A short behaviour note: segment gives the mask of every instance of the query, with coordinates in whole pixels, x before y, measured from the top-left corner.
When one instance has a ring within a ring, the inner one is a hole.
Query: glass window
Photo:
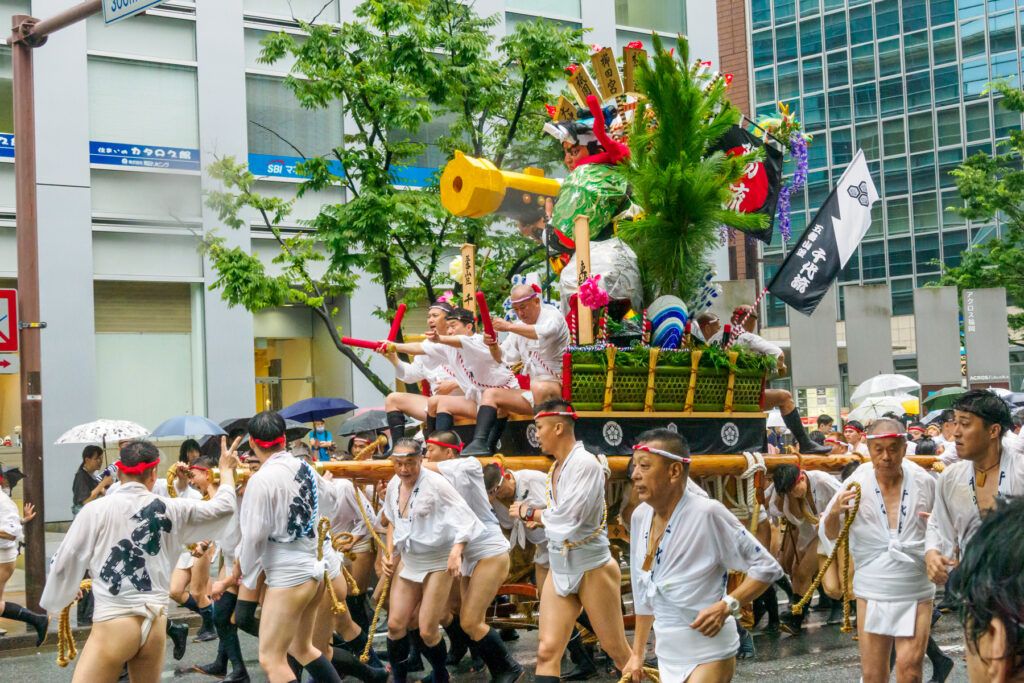
[[[845,7],[845,0],[824,0],[824,8],[826,12],[833,9]]]
[[[901,73],[902,69],[901,56],[902,52],[899,37],[878,42],[879,77],[885,77]]]
[[[903,31],[908,32],[913,31],[927,27],[927,3],[923,0],[903,0],[902,5]]]
[[[280,0],[243,0],[243,7],[246,15],[267,16],[286,19],[290,21],[292,17],[308,22],[317,16],[317,21],[322,23],[335,22],[339,21],[339,13],[337,2],[333,1],[327,3],[326,9],[324,0],[294,0],[287,2]],[[547,5],[556,4],[561,0],[555,0],[555,2]],[[578,4],[579,0],[573,0]]]
[[[909,236],[904,238],[892,239],[888,240],[889,274],[891,276],[905,275],[912,274],[912,252]]]
[[[752,25],[754,29],[771,26],[771,16],[770,12],[771,4],[770,0],[751,0],[751,9]]]
[[[958,190],[948,190],[941,193],[942,219],[943,228],[947,229],[955,227],[961,227],[966,225],[966,221],[956,210],[964,207],[964,202]]]
[[[795,18],[795,0],[774,0],[774,10],[776,24],[786,21],[791,20]],[[617,0],[618,2],[622,0]]]
[[[966,230],[957,230],[955,231],[946,231],[942,232],[943,261],[946,267],[957,267],[960,263],[963,251],[967,249],[967,234]]]
[[[833,13],[824,17],[824,42],[826,51],[847,46],[847,28],[845,15],[842,13]]]
[[[803,87],[805,93],[819,91],[823,89],[823,76],[822,61],[821,56],[809,59],[803,60],[802,64],[803,78]]]
[[[939,151],[937,155],[938,161],[939,182],[941,187],[946,188],[955,187],[955,178],[951,174],[952,170],[956,169],[965,157],[962,149],[958,147]]]
[[[246,89],[249,153],[274,155],[297,156],[294,146],[305,156],[323,155],[329,152],[331,148],[343,144],[343,116],[339,105],[335,101],[330,107],[323,109],[304,109],[293,93],[280,78],[249,74],[246,77]],[[277,135],[287,132],[288,144]]]
[[[936,65],[957,61],[956,38],[956,31],[954,26],[932,29],[933,60]]]
[[[685,0],[615,0],[616,23],[620,25],[686,35],[686,25]],[[529,0],[540,6],[539,12],[552,13],[552,4],[546,0]],[[555,5],[566,5],[575,3],[575,14],[569,14],[574,18],[580,18],[579,8],[580,0],[562,0]],[[518,4],[524,0],[515,0]]]
[[[873,119],[877,117],[877,95],[875,83],[867,84],[854,87],[854,107],[855,119],[859,121],[867,119]]]
[[[826,134],[823,132],[814,136],[814,139],[808,147],[808,164],[809,168],[821,168],[827,166],[828,162],[828,142]],[[793,206],[794,210],[798,208],[806,208],[803,204],[798,207],[794,197]],[[803,201],[802,194],[799,200]]]
[[[831,190],[827,170],[811,171],[808,175],[808,204],[816,209],[821,206]]]
[[[970,104],[965,107],[966,133],[967,141],[972,142],[989,139],[991,136],[991,129],[989,103],[985,101]]]
[[[786,100],[792,98],[798,98],[800,94],[798,66],[796,61],[778,65],[778,96],[780,100]]]
[[[950,22],[955,19],[955,4],[954,0],[930,0],[930,13],[932,25],[938,25]]]
[[[909,207],[909,201],[907,197],[892,199],[886,200],[886,225],[887,231],[889,236],[909,234],[910,230]]]
[[[1000,104],[1001,100],[996,102],[994,110],[995,122],[995,138],[1001,138],[1008,137],[1011,130],[1017,130],[1021,129],[1021,113],[1010,110]]]
[[[985,243],[991,239],[997,236],[996,231],[996,226],[992,225],[989,225],[971,229],[971,246],[977,246]]]
[[[849,13],[850,43],[854,45],[871,41],[873,37],[872,12],[870,6],[862,6],[851,9]]]
[[[936,186],[935,173],[935,157],[934,152],[926,152],[910,156],[910,166],[914,192],[929,191],[934,190]]]
[[[1011,12],[989,18],[989,30],[990,52],[993,54],[1011,50],[1016,50],[1017,46],[1016,41],[1017,26],[1015,14]]]
[[[1019,76],[1018,53],[1015,51],[999,55],[991,58],[991,78],[994,80],[1004,79],[1013,80]]]
[[[811,128],[825,124],[825,94],[809,95],[803,98],[804,116],[803,122],[806,127]]]
[[[913,199],[914,219],[914,232],[919,233],[934,232],[938,227],[938,211],[936,201],[936,196],[932,194],[926,195],[915,195]]]
[[[856,127],[856,136],[857,146],[864,151],[866,159],[870,161],[875,160],[879,158],[879,133],[877,123],[871,122],[872,123],[863,124]]]
[[[981,143],[968,145],[966,151],[966,156],[968,157],[980,154],[991,155],[992,151],[992,146],[991,142],[985,142]]]
[[[984,0],[958,0],[958,16],[961,21],[973,17],[984,15]]]
[[[194,149],[199,147],[198,124],[197,79],[196,68],[153,63],[120,60],[91,56],[88,59],[90,140],[141,145],[153,145]]]
[[[820,12],[820,0],[800,0],[800,10],[801,16],[808,16]]]
[[[980,19],[966,22],[961,25],[961,40],[962,58],[967,59],[985,54],[985,23],[983,19]]]
[[[925,112],[920,114],[916,114],[908,117],[908,124],[910,148],[910,152],[917,152],[926,151],[934,149],[933,132],[933,122],[931,112]]]
[[[802,56],[808,56],[820,53],[822,49],[822,40],[820,20],[819,18],[805,20],[800,23],[800,47]]]
[[[827,56],[828,72],[828,87],[831,88],[849,85],[849,74],[847,56],[846,51],[832,53]]]
[[[918,31],[920,32],[904,35],[904,47],[906,71],[911,72],[929,68],[929,37],[927,31]]]
[[[886,156],[906,154],[906,137],[903,119],[894,119],[883,122],[883,151]]]
[[[874,46],[869,44],[854,47],[851,49],[853,82],[854,84],[870,82],[875,80],[875,57]]]
[[[906,76],[907,106],[908,111],[912,111],[919,110],[931,107],[931,74],[927,71]]]
[[[781,62],[796,59],[797,55],[796,30],[794,25],[789,25],[784,27],[778,28],[775,34],[776,40],[776,59]]]
[[[850,123],[851,119],[850,100],[850,94],[848,90],[828,92],[828,96],[830,125],[841,125]]]
[[[773,45],[774,47],[773,35],[770,31],[754,32],[752,42],[752,47],[754,66],[757,67],[772,65],[774,62]]]
[[[912,315],[914,311],[913,306],[913,279],[908,278],[904,279],[890,280],[891,290],[892,315],[896,316],[907,315]]]
[[[871,213],[871,219],[868,229],[865,234],[865,239],[876,238],[880,238],[884,237],[884,221],[882,215],[882,202],[877,202],[872,206]]]
[[[946,67],[938,68],[933,71],[933,79],[935,99],[936,106],[947,104],[958,103],[960,98],[960,85],[958,69],[956,65],[952,65]]]
[[[879,81],[880,108],[882,116],[901,114],[904,112],[903,79],[900,77]]]
[[[846,129],[832,130],[830,134],[832,151],[832,167],[849,164],[853,157],[853,150],[852,131],[846,127]]]
[[[839,282],[854,282],[859,281],[859,249],[852,254],[845,267],[840,271],[839,278]]]
[[[145,14],[134,17],[139,21],[119,22],[105,25],[101,14],[95,14],[87,19],[87,48],[91,51],[100,51],[148,58],[152,57],[191,62],[196,60],[195,33],[195,22]]]
[[[959,108],[941,110],[936,113],[937,119],[938,144],[940,147],[961,144],[961,120]]]
[[[962,66],[962,77],[964,85],[964,91],[966,96],[972,95],[976,96],[982,93],[989,79],[988,74],[988,65],[986,59],[976,59],[969,62],[964,62]]]
[[[900,34],[899,8],[899,4],[897,0],[883,0],[876,3],[876,22],[877,38],[880,39]]]
[[[616,39],[617,47],[621,54],[621,48],[629,42],[634,41],[642,41],[646,46],[651,44],[651,32],[616,31]],[[535,15],[523,14],[509,11],[505,13],[505,34],[511,34],[519,24],[536,22],[539,18]],[[580,23],[569,20],[564,20],[553,18],[540,18],[544,23],[560,29],[578,29],[582,28]],[[662,37],[664,50],[675,47],[677,41],[673,38]]]
[[[907,193],[908,189],[907,166],[907,160],[905,157],[884,160],[884,175],[885,191],[887,195],[895,195]]]
[[[862,264],[862,276],[865,281],[884,278],[886,274],[885,259],[885,246],[884,242],[876,241],[871,242],[865,242],[861,244]]]
[[[774,72],[770,69],[763,69],[755,72],[755,79],[756,101],[760,103],[763,102],[775,102],[775,89]]]

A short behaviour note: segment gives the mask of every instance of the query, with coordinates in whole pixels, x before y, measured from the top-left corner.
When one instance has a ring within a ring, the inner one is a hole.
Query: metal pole
[[[15,156],[18,307],[21,320],[34,323],[40,320],[39,297],[37,217],[33,63],[32,48],[24,39],[12,43],[13,98],[16,151]],[[42,419],[40,345],[40,328],[24,328],[20,329],[22,451],[24,472],[25,501],[35,505],[36,517],[26,525],[26,599],[30,609],[39,610],[38,602],[45,580],[45,522],[42,449]],[[12,27],[16,32],[30,17],[16,14],[12,19]]]

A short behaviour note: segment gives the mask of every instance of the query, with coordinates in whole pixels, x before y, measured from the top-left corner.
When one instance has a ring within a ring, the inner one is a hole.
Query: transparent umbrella
[[[904,403],[917,400],[912,396],[904,394],[895,396],[873,396],[865,398],[848,416],[848,420],[855,420],[866,424],[890,412],[900,416],[907,413]]]
[[[852,406],[859,406],[867,397],[882,396],[891,396],[903,394],[921,389],[920,384],[914,379],[899,374],[881,374],[873,377],[860,384],[849,400]]]

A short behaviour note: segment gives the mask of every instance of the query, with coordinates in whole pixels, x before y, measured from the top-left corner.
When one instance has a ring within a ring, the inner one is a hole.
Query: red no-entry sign
[[[17,289],[0,289],[0,353],[10,353],[17,352],[19,348],[17,305]]]

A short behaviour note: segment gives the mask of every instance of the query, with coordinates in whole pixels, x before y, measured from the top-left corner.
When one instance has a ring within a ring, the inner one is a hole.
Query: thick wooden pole
[[[589,220],[585,215],[575,218],[574,229],[575,253],[576,261],[578,287],[582,287],[583,283],[591,276],[591,262]],[[590,308],[582,304],[577,296],[577,309],[578,337],[580,345],[590,345],[594,343],[592,312]]]

